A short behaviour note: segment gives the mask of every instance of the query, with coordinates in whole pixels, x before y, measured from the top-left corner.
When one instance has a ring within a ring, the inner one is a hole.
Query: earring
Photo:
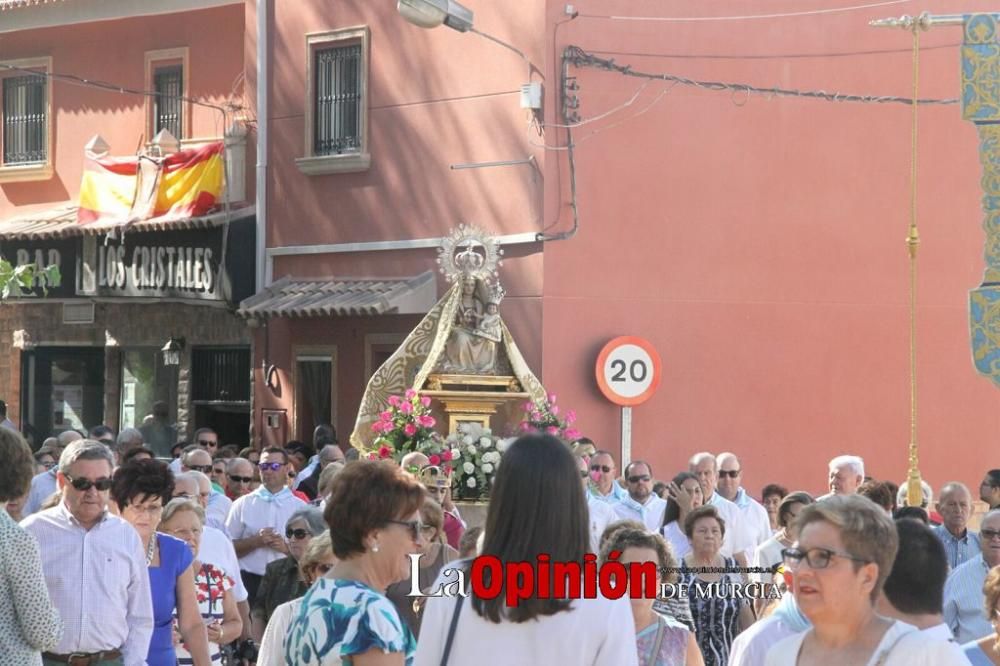
[[[379,552],[379,548],[377,543],[372,546],[371,550],[376,553]]]

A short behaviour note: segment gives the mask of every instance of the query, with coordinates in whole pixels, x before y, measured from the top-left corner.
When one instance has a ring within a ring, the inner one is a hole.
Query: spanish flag
[[[104,157],[98,158],[87,155],[79,196],[78,224],[101,222],[121,224],[161,217],[192,217],[207,214],[221,199],[224,181],[224,145],[222,141],[180,151],[161,159],[144,156],[125,158]]]

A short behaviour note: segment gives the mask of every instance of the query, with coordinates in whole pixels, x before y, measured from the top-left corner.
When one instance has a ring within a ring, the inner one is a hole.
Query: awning
[[[412,278],[394,279],[362,278],[354,279],[304,279],[285,276],[241,303],[236,313],[245,318],[346,316],[350,315],[425,314],[436,302],[436,284],[434,272],[428,271]]]
[[[228,220],[233,221],[255,215],[255,206],[246,206],[232,210],[228,213],[221,211],[198,217],[161,217],[140,221],[125,225],[108,222],[96,222],[91,224],[81,225],[77,222],[77,206],[73,204],[64,205],[36,213],[29,213],[0,221],[0,240],[19,239],[46,239],[105,234],[117,230],[126,232],[198,229],[220,226]]]

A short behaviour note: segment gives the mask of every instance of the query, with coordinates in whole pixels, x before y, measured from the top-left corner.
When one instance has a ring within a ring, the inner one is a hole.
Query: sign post
[[[631,460],[632,407],[641,404],[650,398],[659,385],[661,378],[661,360],[654,347],[647,340],[632,336],[620,336],[608,342],[598,355],[595,371],[598,386],[608,400],[622,407],[621,434],[621,469],[625,468]]]

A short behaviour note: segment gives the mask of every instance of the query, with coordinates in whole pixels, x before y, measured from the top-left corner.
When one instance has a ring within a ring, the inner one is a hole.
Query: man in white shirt
[[[625,476],[627,483],[628,495],[612,506],[618,518],[625,520],[635,520],[644,524],[651,533],[659,534],[667,502],[652,492],[652,478],[651,467],[645,461],[633,461],[625,468]]]
[[[1000,563],[1000,509],[994,509],[987,513],[982,520],[980,531],[981,553],[950,572],[945,584],[944,593],[944,619],[958,642],[962,644],[987,636],[993,632],[993,626],[984,611],[984,599],[983,586],[989,570]]]
[[[599,550],[600,539],[606,527],[617,519],[615,512],[610,505],[592,496],[587,492],[590,478],[589,466],[587,460],[582,457],[576,457],[588,506],[590,534],[590,551],[596,554]]]
[[[589,487],[589,496],[609,504],[615,504],[627,496],[627,491],[616,481],[617,473],[615,461],[609,452],[601,450],[596,452],[590,459],[591,478],[592,482]]]
[[[97,663],[113,662],[120,658],[123,666],[145,666],[153,628],[153,612],[147,563],[141,540],[133,527],[107,510],[114,458],[109,448],[94,440],[77,440],[66,448],[61,455],[57,480],[63,498],[57,506],[25,518],[21,525],[38,539],[49,597],[61,616],[64,626],[63,637],[52,653],[44,655],[46,662],[70,663],[70,655]]]
[[[899,546],[892,568],[876,603],[877,612],[884,616],[899,619],[918,628],[926,634],[944,642],[954,641],[950,628],[944,621],[943,612],[944,589],[948,571],[948,563],[944,546],[928,527],[919,521],[911,519],[903,519],[896,522]]]
[[[835,495],[846,495],[855,494],[858,488],[864,481],[864,462],[861,457],[853,455],[842,455],[830,460],[828,467],[828,486],[831,492],[816,499],[821,501]]]
[[[749,545],[745,551],[748,562],[752,560],[757,547],[771,537],[770,521],[766,509],[742,488],[742,466],[736,455],[728,451],[717,456],[718,478],[716,489],[718,494],[736,505],[740,515],[739,527],[744,532],[742,543]]]
[[[284,535],[286,523],[293,512],[308,505],[293,495],[287,484],[289,464],[284,449],[273,447],[263,450],[258,466],[261,472],[262,484],[257,490],[236,500],[233,504],[226,522],[226,531],[233,540],[244,582],[248,591],[250,604],[252,606],[267,564],[289,554]]]
[[[741,517],[739,510],[736,505],[722,497],[716,490],[718,479],[718,471],[716,457],[708,452],[702,452],[694,455],[689,461],[689,471],[697,476],[703,495],[703,505],[710,505],[715,506],[719,514],[725,522],[725,532],[720,553],[728,557],[734,557],[740,565],[746,566],[749,561],[745,552],[749,547],[749,539],[743,538],[743,532],[740,527]]]

